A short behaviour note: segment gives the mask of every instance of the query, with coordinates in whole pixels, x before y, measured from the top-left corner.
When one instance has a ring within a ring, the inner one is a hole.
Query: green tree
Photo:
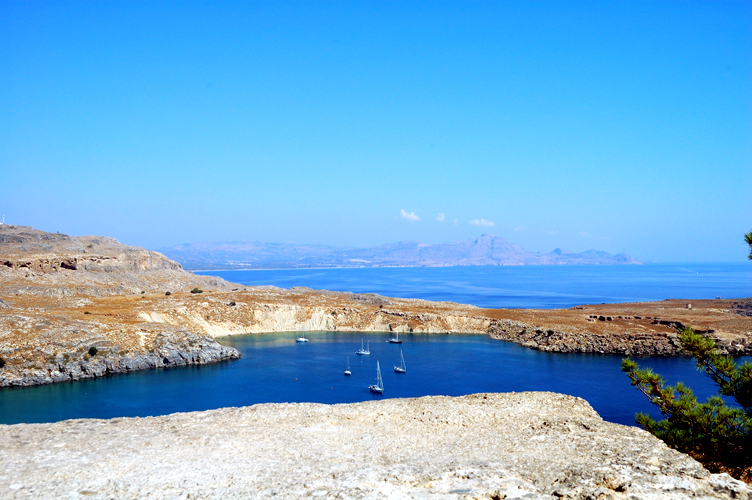
[[[657,405],[665,419],[658,421],[643,413],[636,414],[636,422],[675,449],[690,454],[711,470],[728,472],[735,477],[752,483],[752,363],[746,362],[739,365],[729,356],[721,355],[716,348],[714,340],[700,335],[688,327],[681,331],[680,340],[682,348],[696,360],[698,370],[704,371],[718,387],[720,395],[710,397],[703,404],[698,402],[691,389],[680,382],[675,386],[666,385],[665,379],[648,368],[640,369],[636,362],[628,358],[622,360],[621,369],[626,372],[632,383],[653,403]],[[752,261],[752,230],[744,236],[750,248],[748,258]],[[736,405],[728,405],[722,396],[732,399]]]
[[[737,405],[728,405],[721,396],[712,396],[703,403],[698,402],[691,389],[680,382],[675,386],[666,385],[665,380],[649,368],[639,368],[636,362],[630,359],[622,359],[621,370],[626,372],[632,383],[653,403],[657,405],[665,419],[658,421],[643,413],[636,414],[636,422],[649,432],[661,439],[673,448],[691,455],[713,471],[725,471],[736,477],[749,481],[752,477],[752,364],[748,362],[739,365],[729,356],[719,354],[712,339],[700,335],[688,327],[681,331],[680,340],[682,347],[696,359],[698,369],[703,371],[717,384],[720,394],[733,400]]]

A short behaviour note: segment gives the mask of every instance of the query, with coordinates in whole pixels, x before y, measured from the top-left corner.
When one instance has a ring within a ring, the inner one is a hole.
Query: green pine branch
[[[622,359],[621,368],[627,375],[633,385],[658,407],[664,419],[656,420],[644,413],[639,413],[634,417],[639,425],[677,450],[691,454],[704,462],[717,462],[730,469],[741,470],[752,466],[752,406],[749,401],[752,390],[752,363],[736,364],[732,357],[718,354],[712,339],[699,335],[688,327],[681,332],[680,340],[682,347],[696,359],[698,368],[706,373],[718,386],[720,394],[730,398],[737,404],[731,407],[720,395],[710,397],[705,402],[699,403],[692,390],[681,382],[673,386],[667,385],[665,380],[649,368],[640,368],[634,360]]]

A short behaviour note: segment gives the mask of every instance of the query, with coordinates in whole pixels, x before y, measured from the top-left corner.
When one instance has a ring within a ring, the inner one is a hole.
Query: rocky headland
[[[404,334],[483,334],[531,348],[553,352],[613,353],[632,356],[681,355],[677,331],[686,324],[714,338],[722,351],[735,355],[752,354],[752,300],[665,301],[648,303],[586,305],[560,310],[484,309],[460,304],[296,288],[244,287],[218,278],[194,275],[160,254],[102,237],[74,237],[18,226],[0,225],[0,365],[0,386],[23,386],[74,380],[141,369],[217,362],[239,356],[238,352],[215,341],[217,337],[239,334],[292,331],[400,332]]]
[[[0,497],[12,499],[146,498],[161,499],[224,499],[312,498],[335,499],[632,499],[751,499],[752,489],[725,474],[711,474],[693,459],[670,448],[643,430],[606,422],[582,399],[551,393],[509,393],[409,399],[394,399],[342,405],[304,404],[269,404],[145,418],[71,420],[49,424],[0,425]]]
[[[603,422],[584,400],[551,393],[524,393],[390,400],[345,405],[293,404],[263,405],[145,418],[118,418],[110,420],[73,420],[49,424],[0,425],[0,498],[304,498],[578,498],[752,498],[749,488],[724,474],[712,475],[689,457],[673,450],[640,429]],[[71,237],[18,226],[0,226],[0,386],[25,386],[67,381],[135,370],[217,362],[238,357],[238,352],[215,341],[219,336],[287,331],[389,331],[407,334],[482,334],[535,349],[557,352],[618,353],[628,355],[682,355],[676,332],[687,324],[716,339],[723,350],[736,355],[752,353],[752,300],[674,301],[641,304],[586,305],[564,310],[523,310],[483,309],[466,305],[297,288],[243,287],[214,277],[196,276],[160,254],[101,237]]]
[[[124,311],[108,311],[97,318],[85,309],[99,299],[120,301],[127,311],[129,302],[167,288],[189,290],[199,287],[209,290],[231,290],[237,287],[219,278],[196,276],[183,270],[180,265],[158,253],[122,244],[111,238],[94,236],[74,237],[57,233],[49,233],[22,226],[0,225],[0,386],[33,385],[75,380],[144,369],[210,363],[240,357],[235,349],[219,344],[212,336],[176,326],[155,324],[143,325]]]

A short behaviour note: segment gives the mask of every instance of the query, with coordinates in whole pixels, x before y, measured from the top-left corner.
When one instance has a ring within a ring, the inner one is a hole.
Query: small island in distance
[[[536,265],[604,265],[641,264],[625,253],[613,255],[603,251],[591,250],[577,253],[557,248],[549,253],[533,253],[506,239],[485,233],[476,239],[436,244],[426,244],[412,241],[400,242],[365,248],[335,247],[324,245],[310,245],[283,243],[243,242],[211,242],[192,244],[183,244],[158,250],[162,253],[179,262],[188,270],[231,269],[342,267],[436,267],[469,266]]]

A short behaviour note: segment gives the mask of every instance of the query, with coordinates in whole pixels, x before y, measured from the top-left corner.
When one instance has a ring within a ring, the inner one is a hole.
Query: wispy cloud
[[[486,227],[491,227],[495,226],[495,223],[491,221],[482,218],[480,219],[476,219],[469,221],[470,225]]]
[[[436,216],[436,220],[440,222],[443,222],[445,218],[445,214],[441,213],[440,213]]]
[[[422,219],[418,216],[413,212],[406,212],[403,208],[401,211],[401,217],[407,220],[414,222],[418,222]]]
[[[580,236],[588,238],[592,236],[589,232],[584,231],[580,231],[579,234]]]

